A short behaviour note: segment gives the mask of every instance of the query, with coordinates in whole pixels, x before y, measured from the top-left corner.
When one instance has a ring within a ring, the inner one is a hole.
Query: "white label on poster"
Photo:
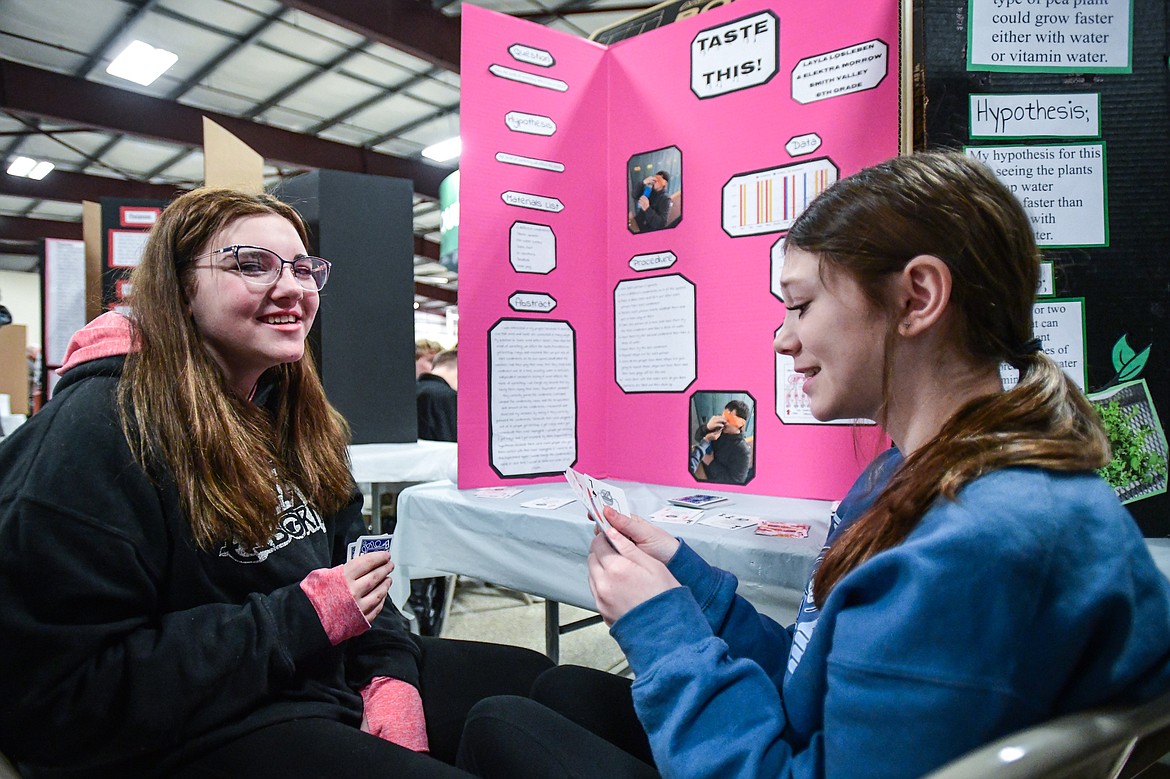
[[[563,163],[518,155],[504,152],[500,152],[495,155],[496,160],[503,163],[547,170],[558,172],[563,172],[565,168]]]
[[[134,267],[138,265],[150,233],[146,231],[128,230],[110,230],[109,235],[109,265],[113,267]]]
[[[784,265],[784,251],[785,239],[782,237],[773,244],[770,251],[771,259],[770,288],[773,295],[782,302],[784,301],[781,285],[781,278]]]
[[[1083,137],[1100,137],[1100,94],[1031,94],[1009,95],[973,94],[969,96],[970,118],[970,137],[976,138]]]
[[[1105,204],[1105,164],[1104,143],[1077,145],[967,147],[967,153],[985,162],[1020,200],[1030,217],[1038,243],[1042,246],[1107,246],[1107,216]]]
[[[779,19],[770,11],[763,11],[720,26],[706,29],[698,33],[691,43],[691,90],[698,98],[709,98],[760,85],[770,80],[777,72],[779,53]]]
[[[729,180],[722,190],[722,227],[732,238],[781,231],[788,228],[813,199],[837,180],[837,169],[829,159],[818,159],[777,168],[738,175]]]
[[[776,353],[776,414],[784,424],[822,425],[831,424],[873,424],[872,420],[858,419],[851,419],[820,421],[812,415],[809,398],[803,391],[804,375],[795,371],[793,357]]]
[[[491,431],[491,465],[503,476],[561,473],[577,460],[576,420],[577,414],[575,336],[568,323],[531,320],[505,320],[494,326],[489,333],[489,408]]]
[[[555,121],[546,116],[515,111],[510,111],[505,116],[505,122],[508,128],[514,132],[545,136],[551,136],[556,132],[557,128]]]
[[[156,223],[159,214],[159,209],[153,208],[138,209],[131,207],[122,207],[121,210],[120,220],[123,226],[145,227],[149,227]]]
[[[568,87],[567,83],[561,80],[526,72],[500,65],[492,64],[489,68],[489,72],[498,77],[542,88],[563,92],[567,91]]]
[[[823,140],[815,132],[792,137],[785,145],[786,152],[791,156],[802,156],[813,152],[820,148]]]
[[[517,221],[511,227],[509,236],[510,262],[515,271],[523,273],[547,274],[556,267],[556,238],[551,226]]]
[[[555,64],[555,60],[550,52],[540,49],[519,44],[514,44],[508,48],[509,54],[518,61],[543,67],[550,67]]]
[[[44,361],[47,366],[58,366],[63,363],[69,340],[75,332],[86,324],[85,300],[86,276],[84,241],[72,240],[45,239],[44,299],[45,343],[46,350]]]
[[[696,361],[695,286],[679,274],[618,282],[614,293],[615,317],[615,370],[617,383],[626,392],[673,392],[685,390],[696,378]]]
[[[885,77],[888,70],[888,44],[877,39],[801,60],[794,69],[792,75],[792,98],[799,103],[805,104],[875,88]]]
[[[665,251],[661,252],[636,255],[629,260],[629,267],[633,270],[639,272],[669,268],[677,261],[677,256],[671,251]]]
[[[1051,261],[1042,261],[1040,264],[1040,279],[1037,291],[1037,296],[1044,297],[1050,297],[1055,294],[1054,277],[1054,263]]]
[[[512,191],[504,191],[501,196],[504,202],[511,206],[553,212],[559,212],[564,209],[564,205],[559,199],[532,194]]]
[[[537,293],[517,292],[508,298],[509,305],[514,311],[524,312],[547,313],[553,310],[557,305],[557,301],[547,294]]]
[[[1045,353],[1058,364],[1083,392],[1086,385],[1084,314],[1084,299],[1059,299],[1035,302],[1033,309],[1033,335],[1040,340]],[[1006,390],[1018,383],[1018,370],[1004,363],[1000,367],[1001,379]]]
[[[968,69],[1097,72],[1115,70],[1129,71],[1130,65],[1130,20],[1132,0],[985,0],[970,0],[970,38],[968,50]]]

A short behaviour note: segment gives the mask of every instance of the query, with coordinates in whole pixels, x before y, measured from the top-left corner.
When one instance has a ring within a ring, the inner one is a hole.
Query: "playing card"
[[[690,509],[681,507],[669,506],[657,511],[649,515],[648,519],[652,521],[677,524],[689,524],[694,523],[697,519],[703,515],[704,511],[700,509]]]
[[[590,518],[603,529],[608,528],[608,522],[604,519],[603,508],[607,504],[624,513],[629,509],[626,505],[624,493],[621,489],[593,479],[570,468],[565,471],[566,479],[572,488],[577,498],[585,507]]]
[[[711,526],[726,529],[737,529],[754,525],[761,521],[760,517],[743,515],[727,512],[721,512],[699,520],[699,524]]]
[[[718,503],[727,501],[727,497],[704,493],[693,494],[672,498],[668,500],[671,504],[683,507],[698,508],[703,508]]]
[[[759,535],[795,538],[807,538],[809,534],[810,524],[764,521],[759,521],[754,532]]]
[[[501,499],[511,497],[522,492],[522,488],[508,487],[491,487],[478,489],[475,493],[475,497],[482,498],[486,498]]]
[[[554,510],[573,502],[574,498],[546,497],[540,497],[521,503],[520,507],[539,509]]]
[[[596,506],[600,510],[609,505],[620,513],[628,515],[630,513],[624,490],[608,483],[586,475],[587,484]]]
[[[381,534],[379,535],[363,535],[358,537],[356,541],[356,549],[355,556],[378,551],[384,551],[389,552],[391,544],[392,534]]]

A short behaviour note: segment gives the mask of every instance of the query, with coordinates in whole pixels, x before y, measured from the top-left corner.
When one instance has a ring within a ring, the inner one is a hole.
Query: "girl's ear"
[[[949,267],[940,259],[932,255],[919,255],[910,260],[904,268],[897,281],[898,294],[902,300],[898,333],[908,336],[916,335],[929,329],[936,324],[948,308],[952,286],[952,277]]]

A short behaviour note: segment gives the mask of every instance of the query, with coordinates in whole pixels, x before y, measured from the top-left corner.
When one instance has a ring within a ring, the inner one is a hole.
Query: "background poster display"
[[[1164,247],[1170,243],[1170,151],[1165,141],[1170,123],[1170,72],[1166,68],[1165,39],[1169,10],[1164,0],[917,0],[922,38],[928,42],[922,64],[925,75],[925,141],[929,147],[959,148],[987,162],[1020,199],[1028,211],[1047,266],[1033,318],[1036,332],[1049,356],[1058,361],[1099,407],[1116,400],[1120,408],[1103,415],[1116,451],[1125,451],[1151,481],[1135,480],[1130,487],[1111,481],[1146,536],[1170,536],[1170,503],[1166,491],[1167,444],[1161,421],[1170,407],[1170,311],[1165,290],[1170,289],[1170,268]],[[1003,372],[1005,383],[1015,382],[1014,369]]]
[[[899,153],[905,147],[898,4],[831,0],[813,5],[795,0],[741,0],[607,47],[515,18],[468,6],[463,13],[460,230],[461,372],[459,486],[466,488],[558,479],[568,466],[601,478],[694,486],[704,477],[688,467],[698,406],[719,416],[709,399],[751,397],[750,418],[742,430],[752,466],[744,480],[712,488],[810,498],[840,498],[867,461],[885,446],[879,430],[780,418],[773,337],[786,312],[772,291],[772,249],[806,203],[839,178]]]

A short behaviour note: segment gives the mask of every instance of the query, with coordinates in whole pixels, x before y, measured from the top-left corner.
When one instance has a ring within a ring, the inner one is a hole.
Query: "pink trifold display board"
[[[739,0],[735,3],[607,47],[506,15],[464,5],[461,81],[459,487],[466,488],[551,480],[571,466],[600,478],[703,487],[706,468],[691,472],[696,425],[721,412],[727,399],[743,400],[751,411],[743,436],[751,463],[746,476],[710,488],[797,497],[838,499],[884,443],[876,427],[817,423],[806,411],[800,380],[771,349],[785,312],[777,284],[784,231],[808,201],[832,182],[900,152],[899,7],[889,0]]]

